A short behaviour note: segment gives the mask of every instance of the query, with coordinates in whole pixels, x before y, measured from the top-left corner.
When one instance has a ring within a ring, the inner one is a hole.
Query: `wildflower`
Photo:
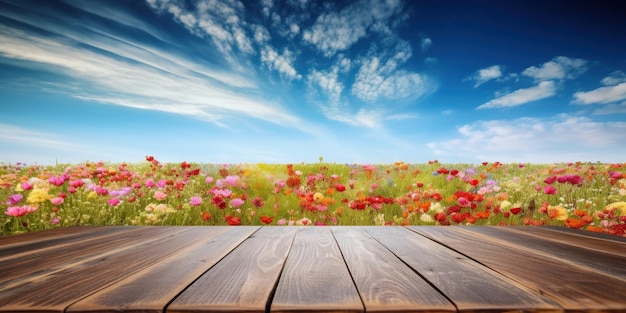
[[[311,225],[312,221],[309,219],[305,217],[303,217],[303,218],[297,221],[297,225],[300,225],[304,226]]]
[[[202,219],[205,221],[211,220],[212,219],[212,215],[209,212],[203,211],[201,214]]]
[[[64,202],[64,198],[60,197],[55,197],[50,199],[50,202],[55,205],[60,205]]]
[[[20,186],[23,191],[30,190],[33,188],[33,185],[28,182],[22,182]]]
[[[214,180],[214,178],[210,176],[207,176],[205,180],[205,181],[207,184],[211,184]]]
[[[273,220],[274,217],[270,217],[263,215],[260,218],[261,222],[265,224],[271,224]]]
[[[40,189],[37,188],[33,189],[29,195],[28,194],[27,201],[30,203],[40,203],[44,202],[50,198],[50,196],[47,189]]]
[[[626,202],[624,201],[618,201],[620,202],[615,202],[610,204],[605,207],[605,210],[609,211],[613,211],[613,210],[618,211],[620,212],[615,212],[615,215],[619,216],[622,215],[622,216],[626,215]]]
[[[557,193],[557,189],[554,187],[550,185],[548,185],[544,187],[544,193],[546,194],[553,195]]]
[[[202,198],[198,196],[192,196],[190,200],[190,204],[193,206],[200,206],[202,203]]]
[[[231,186],[238,186],[240,178],[238,177],[240,176],[234,176],[230,175],[225,178],[225,183]]]
[[[147,179],[144,181],[144,185],[149,188],[151,188],[155,186],[156,186],[156,185],[153,179]]]
[[[12,194],[14,195],[9,196],[6,202],[7,205],[15,205],[19,203],[23,198],[24,197],[20,194]]]
[[[230,205],[235,208],[239,208],[244,202],[245,201],[239,198],[235,198],[230,201]]]
[[[33,206],[25,205],[23,206],[14,206],[8,207],[6,211],[5,210],[5,214],[9,216],[20,217],[36,211],[38,208]]]
[[[236,226],[241,225],[241,221],[239,217],[235,217],[230,215],[227,215],[225,218],[225,219],[230,226]]]
[[[316,201],[321,201],[324,197],[322,193],[318,192],[316,192],[313,196],[313,200]]]
[[[265,203],[264,202],[261,197],[256,196],[252,201],[253,206],[259,208],[263,207]]]
[[[344,185],[340,184],[335,184],[334,188],[335,186],[335,188],[338,192],[342,192],[346,190],[346,187]]]
[[[566,220],[568,216],[567,211],[563,206],[548,206],[548,213],[549,217],[555,219],[559,220],[564,221]]]
[[[459,197],[457,200],[458,204],[462,207],[470,207],[471,205],[470,201],[467,198],[463,197]]]
[[[61,218],[57,216],[57,217],[52,218],[50,222],[52,225],[56,225],[60,224],[61,220]]]
[[[112,206],[116,206],[121,202],[119,198],[115,197],[113,197],[109,199],[108,198],[107,203]]]
[[[285,219],[280,219],[277,221],[277,225],[283,225],[287,224],[287,220]]]
[[[167,184],[167,181],[164,179],[159,180],[156,184],[156,186],[160,188],[164,188]]]
[[[430,223],[434,222],[434,220],[432,216],[426,213],[422,213],[420,217],[420,220],[425,223]]]
[[[167,198],[167,194],[159,190],[156,190],[154,194],[154,198],[159,201],[161,201]]]

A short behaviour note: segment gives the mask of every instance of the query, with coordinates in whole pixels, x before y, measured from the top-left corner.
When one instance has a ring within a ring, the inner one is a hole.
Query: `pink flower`
[[[64,198],[60,197],[54,197],[56,198],[52,198],[51,197],[50,202],[55,205],[59,205],[63,203],[64,202]]]
[[[69,182],[69,186],[75,188],[83,187],[84,183],[82,180],[78,179],[77,180],[73,180]]]
[[[105,188],[100,186],[96,186],[94,192],[95,190],[96,194],[101,195],[103,196],[108,195],[108,190]]]
[[[109,199],[108,198],[107,203],[112,206],[116,206],[120,203],[120,199],[116,197],[113,197]]]
[[[8,207],[6,211],[5,210],[5,214],[9,216],[20,217],[30,213],[34,212],[39,208],[31,206],[26,205],[22,206],[16,206]]]
[[[155,186],[155,183],[153,179],[147,179],[144,181],[144,185],[149,188],[151,188]]]
[[[557,189],[554,187],[550,185],[546,186],[545,185],[544,192],[546,194],[548,194],[553,195],[557,193]]]
[[[9,196],[6,202],[6,204],[11,205],[15,205],[19,203],[23,198],[24,197],[20,194],[14,194],[10,196]]]
[[[207,176],[205,181],[207,184],[211,184],[214,180],[214,178],[210,176]]]
[[[463,197],[459,197],[457,200],[458,204],[462,207],[470,207],[471,205],[470,201],[467,198]]]
[[[161,201],[167,198],[167,194],[159,190],[156,190],[154,194],[154,198],[159,201]]]
[[[166,186],[167,182],[165,179],[162,179],[160,180],[155,184],[159,187],[162,188]]]
[[[198,196],[192,196],[190,200],[190,204],[193,206],[200,206],[202,203],[202,198]]]
[[[239,182],[239,177],[237,176],[230,176],[230,175],[225,178],[226,185],[227,184],[231,186],[237,186]]]
[[[61,218],[59,217],[54,217],[53,219],[52,217],[51,223],[52,225],[56,225],[60,224]]]
[[[230,201],[230,205],[235,208],[239,208],[244,202],[245,201],[239,198],[235,198]]]
[[[552,176],[550,177],[545,179],[544,182],[544,183],[548,184],[552,184],[557,180],[557,176]]]
[[[75,187],[71,187],[71,186],[67,188],[67,191],[71,194],[72,194],[76,193],[77,189]]]
[[[287,224],[287,220],[285,219],[280,219],[277,221],[277,225],[283,225]]]
[[[21,188],[24,190],[29,190],[33,188],[33,185],[27,182],[23,182],[22,184],[21,182]]]

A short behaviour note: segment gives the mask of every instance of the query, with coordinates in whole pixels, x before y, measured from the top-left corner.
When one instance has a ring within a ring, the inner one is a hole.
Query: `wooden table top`
[[[64,228],[0,238],[0,312],[280,312],[311,311],[356,312],[373,311],[418,312],[565,312],[626,312],[626,239],[553,227],[487,227],[483,226],[365,227],[223,227],[86,227]]]

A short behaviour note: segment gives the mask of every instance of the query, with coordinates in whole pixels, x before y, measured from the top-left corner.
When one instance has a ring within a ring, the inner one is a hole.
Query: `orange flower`
[[[490,212],[488,211],[479,211],[481,212],[476,212],[474,215],[476,218],[485,219],[489,218],[490,214]]]
[[[565,221],[565,225],[571,228],[575,229],[579,229],[586,225],[587,223],[582,220],[574,218],[567,218]]]
[[[212,215],[208,212],[205,211],[201,213],[201,216],[204,221],[207,221],[212,219]]]

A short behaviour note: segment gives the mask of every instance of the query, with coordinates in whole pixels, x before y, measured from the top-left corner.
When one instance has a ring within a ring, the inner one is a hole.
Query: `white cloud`
[[[273,6],[273,0],[261,0],[262,8],[262,12],[264,16],[269,17],[270,15],[271,10]]]
[[[556,88],[553,81],[542,81],[536,86],[528,88],[519,89],[510,93],[500,96],[477,107],[477,109],[508,107],[515,107],[527,103],[550,97],[556,94]]]
[[[360,60],[360,67],[356,75],[354,83],[352,86],[352,94],[362,100],[370,102],[375,102],[381,98],[388,99],[394,99],[417,98],[436,89],[435,85],[427,76],[413,72],[398,69],[399,67],[408,61],[412,55],[411,47],[405,41],[401,41],[396,45],[395,50],[383,51],[376,55],[371,55]],[[392,53],[393,55],[387,56]]]
[[[619,104],[610,104],[605,106],[601,108],[595,109],[593,112],[594,115],[603,115],[622,114],[626,114],[626,101]]]
[[[488,81],[502,77],[502,71],[499,65],[492,65],[492,66],[484,68],[478,70],[471,76],[465,80],[472,80],[476,82],[474,88],[478,87]]]
[[[67,141],[60,139],[56,136],[48,132],[40,132],[27,129],[22,127],[6,124],[0,124],[0,141],[16,143],[21,145],[42,146],[52,148],[78,148],[79,146]]]
[[[310,87],[316,87],[322,90],[328,97],[331,105],[335,105],[339,103],[340,97],[343,90],[344,86],[340,81],[338,76],[339,70],[339,66],[334,66],[328,71],[323,72],[321,71],[313,70],[307,77],[309,84],[314,85]]]
[[[602,79],[601,82],[603,85],[608,86],[616,85],[623,82],[626,82],[626,74],[622,71],[618,70],[613,72],[608,76]]]
[[[585,92],[578,92],[574,93],[572,103],[577,104],[605,104],[619,101],[626,100],[626,82],[624,82],[614,86],[601,87],[591,91]]]
[[[560,115],[546,119],[524,117],[511,120],[500,120],[480,121],[458,127],[458,138],[440,142],[429,143],[428,147],[437,154],[443,156],[455,156],[464,157],[480,161],[523,162],[543,163],[552,162],[581,161],[597,161],[612,162],[623,159],[624,149],[626,145],[626,122],[598,122],[585,117],[565,115]]]
[[[62,28],[61,24],[49,24],[42,21],[37,26],[44,27],[49,31],[65,36],[45,38],[36,34],[0,25],[0,52],[4,57],[32,62],[32,66],[49,70],[72,81],[65,86],[54,91],[68,93],[73,97],[110,104],[152,110],[156,110],[185,115],[211,121],[221,126],[220,119],[227,115],[244,115],[286,125],[299,125],[297,118],[271,102],[247,95],[262,93],[257,84],[250,79],[235,72],[227,72],[215,71],[203,64],[191,62],[183,56],[138,42],[132,42],[118,34],[109,33],[101,35],[97,32],[88,37],[72,28]],[[84,23],[81,31],[90,30],[90,24]],[[80,89],[68,85],[80,81]],[[98,50],[92,50],[88,47],[94,47]],[[107,53],[97,53],[101,50]],[[22,20],[25,24],[30,21]]]
[[[524,70],[521,74],[533,78],[537,81],[572,79],[577,77],[584,73],[587,69],[587,65],[588,61],[581,59],[575,59],[562,56],[559,56],[550,61],[543,64],[539,67],[532,66]]]
[[[301,75],[297,73],[295,69],[292,64],[294,62],[295,58],[289,49],[285,48],[282,54],[278,54],[273,48],[269,46],[265,46],[261,52],[261,62],[267,65],[270,70],[276,70],[282,75],[290,79],[300,79]]]
[[[402,5],[399,1],[362,0],[351,4],[344,8],[339,12],[330,12],[319,16],[313,26],[303,32],[303,40],[313,45],[327,57],[333,56],[339,51],[343,51],[348,49],[360,39],[367,36],[370,29],[375,30],[381,29],[380,25],[374,29],[373,26],[377,24],[389,24],[393,16],[400,12]]]
[[[429,49],[432,44],[432,40],[431,39],[426,37],[427,38],[422,38],[420,45],[423,52],[425,52]]]

